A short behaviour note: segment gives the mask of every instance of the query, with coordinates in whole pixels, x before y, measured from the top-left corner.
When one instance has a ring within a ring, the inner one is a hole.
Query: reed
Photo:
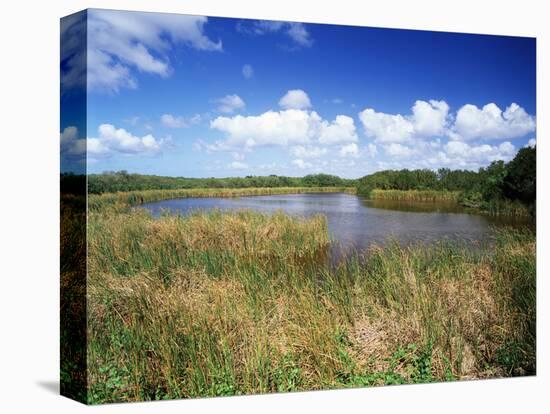
[[[150,202],[179,198],[231,197],[254,196],[282,194],[287,194],[340,192],[355,193],[355,187],[265,187],[263,188],[215,188],[160,190],[150,190],[136,191],[95,194],[88,195],[88,206],[89,210],[94,211],[110,206],[132,206]]]
[[[448,191],[426,190],[391,190],[373,189],[370,193],[370,198],[375,199],[384,200],[405,201],[428,202],[457,202],[460,195],[460,191]]]
[[[295,218],[279,213],[268,215],[251,212],[201,212],[186,216],[164,215],[157,219],[141,209],[112,210],[96,208],[88,215],[88,323],[89,399],[91,403],[291,391],[530,374],[535,373],[535,235],[529,230],[506,229],[495,233],[494,245],[476,248],[452,242],[404,247],[395,242],[353,255],[336,265],[330,262],[328,232],[324,217]]]

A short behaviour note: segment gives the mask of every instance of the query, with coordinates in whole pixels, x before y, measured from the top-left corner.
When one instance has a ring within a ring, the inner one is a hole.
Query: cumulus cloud
[[[300,89],[290,90],[279,100],[279,104],[282,108],[287,109],[306,109],[311,107],[311,103],[307,93]]]
[[[108,156],[115,153],[129,155],[153,155],[158,153],[170,142],[170,138],[162,139],[158,139],[150,134],[140,137],[134,135],[122,128],[117,128],[113,125],[109,124],[101,124],[98,128],[98,132],[97,137],[89,137],[87,140],[87,147],[88,155],[95,157]]]
[[[383,146],[385,154],[390,158],[386,161],[379,161],[379,167],[384,169],[419,168],[429,168],[431,169],[443,167],[470,169],[475,170],[492,162],[498,160],[508,161],[513,158],[517,149],[509,140],[498,145],[478,144],[472,144],[462,141],[454,141],[450,140],[448,143],[437,146],[427,142],[421,142],[412,147],[397,143],[386,144]]]
[[[242,68],[242,73],[245,79],[249,79],[253,77],[254,73],[253,67],[249,64],[245,64]]]
[[[448,123],[449,105],[444,101],[429,100],[429,102],[417,100],[412,109],[413,115],[411,120],[413,123],[415,134],[422,136],[441,136],[445,134],[446,128]]]
[[[67,126],[60,134],[60,142],[61,152],[65,158],[78,158],[86,154],[86,138],[79,138],[79,132],[77,126]]]
[[[327,121],[323,121],[319,137],[319,142],[323,144],[341,144],[351,142],[355,142],[358,140],[354,123],[353,118],[345,115],[337,115],[335,121],[328,123]]]
[[[86,33],[87,21],[85,13],[76,13],[66,17],[61,20],[60,34],[61,38],[60,60],[61,62],[61,84],[62,88],[61,92],[64,94],[74,88],[79,88],[84,89],[86,85],[87,55],[86,57]]]
[[[444,101],[429,100],[429,102],[417,100],[412,108],[412,114],[406,115],[377,112],[372,108],[367,108],[358,114],[367,135],[382,143],[406,143],[416,138],[438,137],[447,136],[454,140],[495,139],[513,139],[534,131],[536,126],[534,116],[528,114],[525,110],[514,102],[503,111],[494,103],[490,103],[480,108],[471,104],[467,104],[458,109],[453,123],[449,111],[449,105]]]
[[[87,35],[88,42],[87,71],[87,82],[89,90],[100,90],[117,93],[121,88],[137,88],[137,79],[132,75],[133,70],[165,77],[169,75],[172,69],[168,55],[174,44],[183,44],[198,50],[222,51],[222,41],[212,41],[203,31],[207,21],[207,17],[170,14],[130,12],[105,10],[89,10],[88,14]],[[71,73],[66,73],[67,77],[75,76]]]
[[[288,23],[287,33],[290,38],[294,40],[294,42],[303,47],[309,47],[313,45],[313,41],[309,33],[306,29],[305,25],[301,23]]]
[[[298,145],[300,146],[295,146],[290,149],[290,153],[294,156],[298,158],[319,158],[327,153],[327,149],[322,147],[314,146],[306,146]]]
[[[221,148],[252,148],[258,146],[274,145],[285,146],[295,146],[319,143],[324,144],[343,144],[358,141],[352,117],[340,115],[333,121],[324,120],[314,111],[291,109],[280,111],[269,111],[257,116],[245,116],[239,115],[232,117],[219,117],[213,120],[210,125],[212,129],[216,129],[226,133],[228,137],[223,141],[218,141],[215,145]]]
[[[385,153],[391,157],[402,158],[409,158],[417,153],[411,148],[405,145],[398,143],[391,143],[383,146]]]
[[[160,120],[162,125],[167,128],[171,128],[175,129],[182,128],[187,128],[193,125],[199,124],[202,120],[202,116],[199,114],[195,114],[190,117],[177,116],[172,114],[167,113],[160,116]]]
[[[520,137],[535,130],[535,120],[534,116],[528,114],[524,109],[514,102],[503,111],[495,103],[490,103],[480,108],[471,104],[466,104],[458,110],[454,124],[451,131],[450,138],[460,140],[487,139],[510,139]]]
[[[290,163],[295,166],[301,169],[307,169],[312,167],[314,165],[310,164],[312,163],[306,162],[302,159],[295,159]]]
[[[371,108],[367,108],[359,114],[359,118],[363,125],[367,136],[375,139],[380,142],[405,142],[411,139],[414,131],[411,123],[401,115],[393,115],[377,112]]]
[[[228,166],[229,168],[239,170],[248,169],[248,164],[238,161],[232,161]]]
[[[365,151],[366,155],[370,157],[372,157],[376,156],[378,152],[376,144],[370,143],[366,146]]]
[[[378,112],[371,108],[367,108],[359,113],[359,118],[365,130],[366,135],[382,143],[405,143],[416,137],[435,136],[443,136],[445,133],[448,122],[449,105],[444,101],[429,100],[428,102],[419,100],[412,106],[412,115],[390,114]]]
[[[235,94],[231,95],[227,95],[214,101],[219,104],[218,108],[217,108],[219,112],[226,113],[232,113],[236,111],[245,107],[245,103],[238,95]]]
[[[313,44],[313,40],[305,24],[301,23],[293,22],[259,20],[259,21],[248,22],[242,21],[237,24],[237,30],[244,33],[248,33],[256,35],[265,35],[279,32],[284,34],[291,39],[295,47],[301,48],[302,47],[311,47]]]
[[[356,143],[351,143],[341,147],[339,153],[341,157],[346,157],[350,156],[352,157],[356,157],[359,155],[359,151],[358,147]]]
[[[460,165],[466,162],[473,162],[488,163],[497,160],[502,160],[507,161],[513,158],[514,154],[516,153],[516,149],[514,145],[508,141],[504,142],[497,146],[492,146],[487,144],[475,145],[471,145],[465,142],[459,141],[449,141],[444,147],[446,157],[458,161]]]
[[[314,137],[317,131],[317,127],[321,120],[317,114],[299,110],[287,110],[278,112],[273,111],[269,111],[257,116],[243,116],[239,115],[232,117],[219,117],[210,122],[211,128],[227,133],[228,137],[227,142],[228,145],[238,147],[251,147],[265,145],[273,145],[306,144]]]
[[[175,116],[171,114],[163,114],[161,117],[161,122],[163,126],[170,128],[184,128],[188,127],[188,125],[184,119],[184,118],[179,116]]]

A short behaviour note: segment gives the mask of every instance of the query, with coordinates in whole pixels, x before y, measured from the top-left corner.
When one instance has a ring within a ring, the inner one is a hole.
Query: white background
[[[547,182],[550,161],[546,144],[549,114],[550,52],[549,12],[544,9],[545,1],[464,0],[454,1],[367,1],[245,0],[136,0],[31,2],[21,0],[0,2],[0,296],[0,412],[20,412],[144,412],[289,412],[302,411],[332,412],[345,410],[427,412],[547,412],[550,406],[548,298],[548,198],[543,189]],[[538,50],[537,131],[538,169],[538,374],[536,378],[498,380],[332,391],[150,403],[122,404],[88,408],[58,395],[58,307],[59,299],[58,264],[59,82],[59,17],[87,7],[115,8],[133,10],[176,12],[203,15],[270,19],[497,34],[536,36]]]

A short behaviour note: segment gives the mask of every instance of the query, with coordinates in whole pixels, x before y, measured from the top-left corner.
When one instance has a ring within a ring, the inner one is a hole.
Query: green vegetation
[[[522,148],[513,160],[508,163],[501,161],[495,161],[485,168],[480,168],[478,172],[459,170],[440,169],[436,172],[431,170],[403,170],[397,171],[391,170],[378,172],[361,178],[358,182],[356,193],[370,197],[383,198],[388,197],[393,200],[416,200],[417,195],[433,193],[433,200],[455,198],[463,206],[501,215],[535,216],[536,198],[536,148]],[[390,193],[380,192],[374,190],[395,190]]]
[[[87,401],[86,387],[87,383],[86,326],[86,203],[84,195],[78,195],[83,191],[77,186],[69,185],[68,188],[63,186],[60,202],[60,218],[61,222],[60,233],[60,271],[61,275],[60,282],[61,297],[60,304],[60,391],[62,395],[68,396],[82,402]],[[81,191],[70,193],[64,191],[77,189]]]
[[[370,198],[373,199],[386,200],[403,201],[426,202],[457,202],[461,192],[455,191],[418,190],[409,190],[405,191],[401,190],[387,190],[375,189],[370,191]]]
[[[220,178],[201,178],[167,177],[133,174],[122,171],[88,175],[88,194],[99,195],[107,194],[103,200],[116,200],[124,203],[139,204],[140,196],[145,201],[155,201],[167,198],[253,195],[295,193],[310,191],[351,191],[355,187],[357,194],[377,199],[413,201],[455,201],[465,207],[479,210],[498,215],[535,216],[536,186],[536,148],[522,148],[510,163],[496,161],[478,171],[441,169],[434,171],[426,169],[418,170],[387,170],[368,175],[358,180],[343,179],[333,175],[323,174],[307,175],[303,177],[288,177],[275,175]],[[61,177],[67,186],[78,182],[78,177],[67,175]]]
[[[227,213],[217,211],[181,216],[164,215],[157,219],[141,209],[133,209],[121,201],[116,210],[100,203],[88,213],[88,320],[89,402],[94,403],[305,390],[535,374],[535,237],[531,231],[509,229],[498,232],[492,249],[472,249],[458,243],[443,242],[433,245],[400,246],[397,241],[350,257],[334,267],[330,260],[330,243],[324,217],[294,218],[283,214],[265,215],[248,211]]]
[[[445,241],[429,245],[401,246],[397,241],[348,254],[337,265],[333,262],[325,217],[296,218],[279,213],[268,215],[251,212],[199,212],[184,216],[164,215],[155,219],[147,212],[132,206],[165,199],[195,197],[224,197],[311,192],[357,191],[374,199],[456,203],[498,214],[535,215],[535,149],[522,149],[511,163],[495,162],[477,172],[448,170],[382,171],[353,182],[324,174],[297,178],[271,176],[221,179],[195,179],[146,176],[122,172],[89,176],[88,215],[84,217],[83,176],[62,175],[62,186],[76,190],[62,197],[62,329],[62,386],[66,394],[94,403],[294,391],[527,375],[536,374],[536,277],[535,232],[527,228],[496,229],[492,244],[472,247],[462,243]],[[83,244],[82,229],[87,229],[88,245]],[[87,250],[86,270],[81,259]]]
[[[303,177],[289,177],[273,175],[267,176],[254,176],[219,178],[201,178],[167,177],[150,175],[130,174],[125,171],[105,172],[101,174],[92,174],[88,176],[88,193],[93,194],[149,190],[173,189],[240,188],[268,188],[291,187],[352,187],[356,186],[356,180],[343,179],[334,175],[322,174],[307,175]]]

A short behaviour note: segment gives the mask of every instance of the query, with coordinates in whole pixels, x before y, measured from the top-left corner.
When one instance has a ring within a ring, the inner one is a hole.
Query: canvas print
[[[536,375],[536,42],[533,38],[91,9],[61,18],[61,110],[60,133],[61,175],[61,394],[89,404],[289,392]]]

